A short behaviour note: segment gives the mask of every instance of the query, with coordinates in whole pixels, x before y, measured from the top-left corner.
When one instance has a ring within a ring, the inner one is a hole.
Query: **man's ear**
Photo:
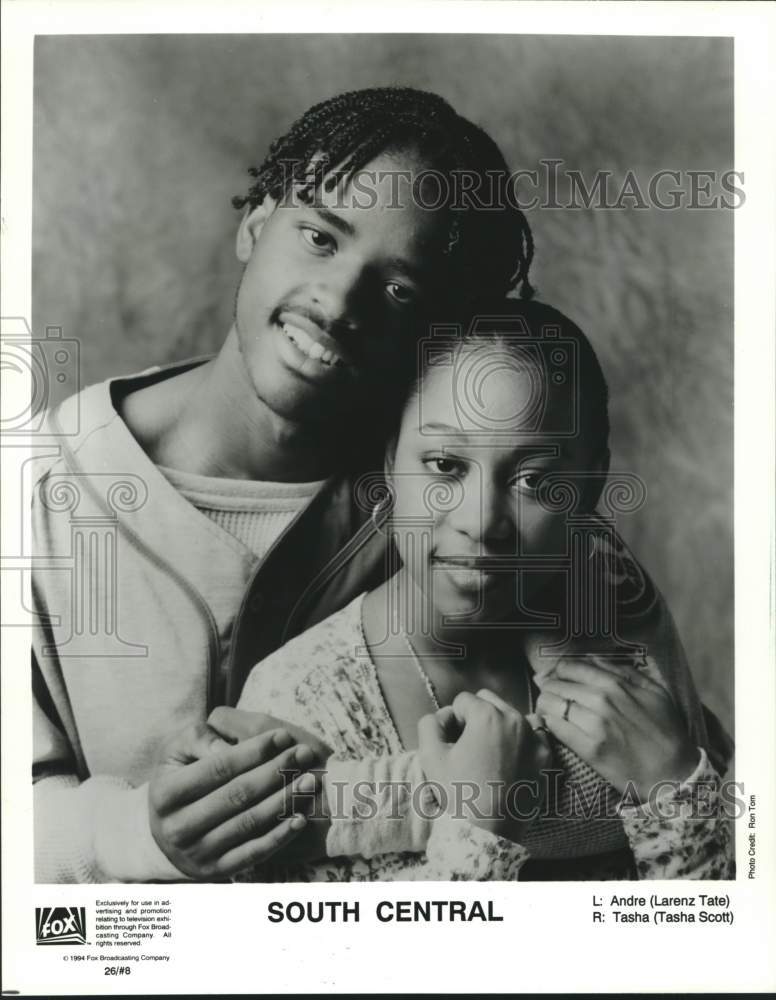
[[[609,472],[611,455],[608,447],[600,453],[598,458],[591,463],[590,470],[594,475],[588,480],[584,490],[583,506],[585,513],[593,513],[598,503]]]
[[[236,235],[236,254],[239,261],[244,264],[248,262],[263,227],[277,206],[277,202],[267,193],[260,205],[253,208],[247,208],[244,214]]]

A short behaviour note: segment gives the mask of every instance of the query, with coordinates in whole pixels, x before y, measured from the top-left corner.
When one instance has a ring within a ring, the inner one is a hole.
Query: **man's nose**
[[[315,282],[312,288],[312,301],[330,320],[334,326],[332,333],[343,332],[355,332],[359,326],[363,316],[367,275],[360,265],[337,261],[329,266],[325,275]]]

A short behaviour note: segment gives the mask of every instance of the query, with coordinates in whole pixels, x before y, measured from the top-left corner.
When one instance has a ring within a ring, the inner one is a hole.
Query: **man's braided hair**
[[[527,278],[534,252],[532,233],[523,212],[506,197],[510,172],[497,145],[484,131],[460,115],[440,96],[406,87],[384,87],[347,92],[313,106],[294,123],[288,132],[273,142],[262,165],[249,171],[256,181],[246,195],[233,198],[235,208],[258,206],[267,194],[279,201],[293,189],[307,198],[322,185],[328,191],[342,179],[348,180],[381,153],[405,151],[416,153],[428,168],[445,176],[450,191],[456,191],[456,183],[465,172],[483,185],[480,201],[499,206],[498,210],[472,206],[472,202],[445,205],[450,219],[446,254],[471,295],[505,295],[519,285],[521,298],[530,298],[534,292]]]

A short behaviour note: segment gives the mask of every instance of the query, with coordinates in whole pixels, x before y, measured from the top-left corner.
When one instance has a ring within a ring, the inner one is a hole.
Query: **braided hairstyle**
[[[341,180],[348,180],[382,152],[414,151],[430,169],[444,175],[449,190],[455,190],[461,174],[468,173],[484,185],[491,208],[445,204],[449,228],[445,254],[456,272],[456,278],[473,296],[505,295],[519,284],[521,297],[528,300],[534,292],[527,278],[534,252],[533,236],[524,214],[508,197],[509,170],[498,146],[483,130],[456,113],[445,100],[434,94],[405,87],[384,87],[347,92],[313,106],[298,119],[286,134],[274,141],[262,166],[248,170],[255,182],[246,195],[231,199],[235,208],[257,207],[267,194],[279,201],[293,190],[307,200],[322,186],[329,191]]]

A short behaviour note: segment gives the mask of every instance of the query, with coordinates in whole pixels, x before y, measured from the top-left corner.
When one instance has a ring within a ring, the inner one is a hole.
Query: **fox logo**
[[[41,945],[47,945],[86,944],[86,932],[85,907],[44,907],[36,909],[36,944]]]

